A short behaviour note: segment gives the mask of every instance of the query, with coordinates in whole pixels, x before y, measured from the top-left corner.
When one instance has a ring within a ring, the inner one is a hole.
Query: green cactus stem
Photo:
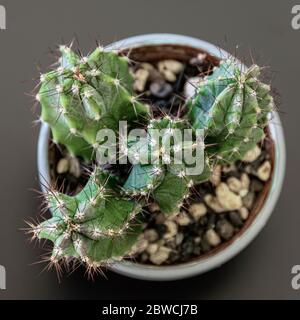
[[[202,141],[184,141],[183,144],[178,144],[171,138],[174,134],[175,129],[182,133],[182,138],[185,129],[191,129],[189,125],[185,120],[179,119],[172,119],[168,116],[160,119],[153,119],[147,127],[147,141],[141,140],[132,145],[128,152],[129,156],[137,157],[137,163],[133,165],[131,172],[124,186],[124,190],[127,195],[148,197],[152,196],[164,213],[169,214],[179,211],[183,204],[184,200],[189,197],[189,189],[193,187],[195,182],[199,183],[207,178],[207,174],[211,172],[208,164],[203,173],[194,176],[187,174],[188,165],[184,161],[184,157],[181,164],[177,164],[175,160],[177,153],[188,149],[193,150],[198,142],[199,145]],[[154,133],[156,129],[160,130],[161,134],[158,138]],[[201,145],[202,151],[204,152],[204,145]]]
[[[50,191],[47,195],[47,201],[52,212],[52,218],[43,222],[36,226],[31,230],[38,239],[47,239],[53,242],[53,248],[50,260],[53,263],[57,263],[62,260],[67,261],[75,258],[89,267],[100,267],[116,260],[122,259],[131,249],[136,242],[141,230],[137,215],[140,213],[141,209],[140,205],[133,201],[121,197],[116,190],[115,183],[108,175],[96,169],[90,178],[86,186],[79,194],[74,197],[68,196],[55,191]]]
[[[148,114],[148,107],[138,102],[133,93],[132,86],[133,78],[129,71],[127,59],[112,51],[105,51],[99,47],[88,57],[81,58],[67,46],[61,46],[60,68],[41,76],[41,86],[37,98],[42,108],[41,120],[50,124],[54,142],[62,144],[67,148],[71,155],[79,156],[89,161],[92,157],[93,147],[98,145],[97,133],[100,129],[107,128],[118,131],[119,121],[127,121],[129,126],[142,119]]]
[[[189,100],[187,104],[189,111],[189,119],[194,128],[201,128],[205,130],[205,137],[206,150],[210,158],[216,158],[217,162],[226,163],[231,163],[242,158],[248,150],[252,149],[257,143],[264,138],[264,128],[268,122],[268,115],[274,108],[274,102],[270,92],[270,86],[263,83],[258,79],[261,69],[255,65],[251,66],[247,71],[243,71],[235,61],[230,59],[221,62],[220,66],[214,69],[213,73],[202,81],[197,89],[196,94]]]

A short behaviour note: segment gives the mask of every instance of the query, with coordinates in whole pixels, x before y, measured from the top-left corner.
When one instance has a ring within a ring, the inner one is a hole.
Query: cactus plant
[[[50,190],[46,197],[48,205],[52,212],[52,218],[32,227],[31,231],[35,237],[52,241],[54,245],[50,259],[51,263],[56,264],[62,260],[69,261],[75,258],[79,261],[86,264],[90,268],[96,268],[103,265],[122,258],[129,253],[131,249],[141,231],[137,216],[141,209],[140,205],[133,201],[121,197],[116,190],[114,181],[109,175],[104,173],[100,169],[96,169],[91,175],[87,184],[81,192],[73,197],[54,191]]]
[[[146,106],[138,102],[133,94],[132,85],[133,80],[129,70],[126,58],[118,56],[114,51],[105,51],[99,46],[90,56],[81,58],[67,46],[60,46],[61,55],[59,68],[46,74],[41,75],[41,86],[36,98],[41,103],[42,109],[41,120],[50,124],[54,142],[65,145],[71,155],[80,156],[87,161],[91,159],[93,148],[98,145],[97,132],[104,127],[118,131],[119,121],[125,120],[130,124],[140,120],[146,115],[148,111]]]
[[[52,190],[46,194],[47,203],[52,212],[52,218],[32,227],[32,231],[37,238],[51,240],[54,244],[50,260],[55,264],[62,260],[76,259],[93,269],[128,255],[131,251],[141,231],[141,224],[138,218],[143,206],[148,206],[150,196],[158,203],[162,211],[166,214],[179,212],[185,201],[190,195],[190,188],[202,182],[208,180],[216,163],[231,163],[241,158],[260,141],[264,138],[264,128],[268,122],[268,115],[275,105],[270,94],[270,87],[257,80],[261,69],[255,65],[244,72],[234,60],[221,61],[220,66],[215,68],[212,74],[203,79],[192,98],[186,102],[188,113],[181,118],[172,118],[168,116],[150,119],[148,107],[140,102],[134,95],[132,87],[133,80],[126,59],[99,47],[89,56],[85,58],[80,57],[68,47],[61,46],[60,68],[41,76],[41,87],[36,98],[41,102],[42,110],[41,119],[50,125],[54,142],[64,145],[72,156],[81,156],[85,161],[93,161],[94,149],[98,147],[97,134],[100,129],[109,128],[117,133],[120,120],[126,120],[130,128],[141,127],[140,119],[146,126],[146,139],[129,139],[123,149],[125,156],[135,160],[125,184],[121,186],[118,177],[113,178],[99,166],[90,177],[88,183],[80,193],[74,196],[69,196]],[[177,154],[186,151],[193,152],[199,145],[203,155],[203,171],[193,176],[188,173],[189,164],[184,162],[180,164],[176,163]],[[172,138],[175,129],[181,133],[188,129],[192,129],[191,139],[178,145]],[[204,130],[204,140],[198,140],[194,133],[199,129]],[[154,131],[158,129],[164,134],[157,137]]]
[[[262,83],[258,78],[261,69],[256,65],[254,65],[244,72],[240,67],[237,62],[231,59],[225,61],[221,61],[220,66],[216,67],[212,75],[206,77],[200,84],[195,95],[188,102],[189,114],[189,118],[194,128],[201,128],[205,130],[205,142],[207,146],[206,150],[210,158],[216,158],[216,162],[227,163],[231,163],[241,158],[261,140],[264,138],[264,128],[268,122],[268,115],[274,108],[274,103],[273,98],[270,94],[270,86]]]

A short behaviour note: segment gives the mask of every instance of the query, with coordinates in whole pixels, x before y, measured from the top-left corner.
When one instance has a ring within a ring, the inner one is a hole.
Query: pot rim
[[[225,248],[213,255],[177,265],[165,266],[159,266],[145,265],[127,261],[117,262],[112,264],[108,268],[113,271],[123,275],[138,279],[147,280],[166,281],[182,279],[201,274],[218,267],[225,263],[242,251],[259,233],[263,228],[270,217],[279,197],[283,182],[285,173],[286,156],[285,141],[281,121],[278,113],[274,110],[271,120],[269,124],[270,134],[275,143],[275,155],[272,182],[268,195],[261,209],[249,227],[234,241]],[[204,50],[211,55],[221,59],[233,56],[228,52],[208,42],[195,38],[187,36],[173,34],[149,34],[131,37],[110,44],[105,49],[109,50],[114,49],[123,49],[151,45],[161,45],[165,44],[184,45]],[[40,130],[38,145],[38,163],[39,177],[42,191],[45,191],[45,186],[51,182],[50,177],[48,155],[48,141],[50,134],[50,127],[45,123],[43,123]],[[247,66],[242,65],[245,69]]]

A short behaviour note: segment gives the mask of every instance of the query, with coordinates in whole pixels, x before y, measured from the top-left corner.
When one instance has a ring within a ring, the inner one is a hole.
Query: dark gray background
[[[1,151],[0,164],[0,263],[7,268],[7,291],[0,291],[0,299],[34,299],[61,299],[84,298],[106,299],[127,298],[154,298],[233,299],[300,298],[300,292],[291,288],[291,266],[300,263],[300,249],[299,172],[299,116],[300,32],[291,28],[291,8],[296,1],[229,0],[185,1],[163,0],[82,1],[0,0],[7,10],[7,31],[0,31],[0,114]],[[287,142],[288,164],[284,188],[271,220],[263,231],[251,245],[237,257],[219,269],[189,280],[167,283],[144,282],[130,279],[107,272],[107,280],[100,277],[93,282],[87,280],[81,272],[66,276],[58,283],[55,272],[41,272],[44,265],[31,266],[42,251],[29,245],[23,233],[18,230],[24,226],[23,219],[38,215],[37,195],[29,188],[38,188],[36,162],[36,151],[38,128],[31,125],[35,117],[31,111],[32,99],[23,93],[32,91],[33,79],[39,75],[35,66],[38,61],[46,68],[52,60],[47,54],[47,47],[52,47],[63,39],[70,41],[76,34],[80,42],[82,49],[86,52],[93,47],[95,38],[106,44],[128,36],[154,32],[169,32],[194,36],[222,46],[230,50],[238,43],[241,47],[241,53],[248,53],[251,48],[260,56],[259,63],[271,65],[277,74],[274,84],[282,94],[282,118]]]

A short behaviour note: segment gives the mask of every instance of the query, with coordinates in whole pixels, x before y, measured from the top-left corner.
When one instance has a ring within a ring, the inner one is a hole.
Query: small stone
[[[242,188],[242,184],[240,180],[235,177],[231,177],[227,179],[227,184],[230,190],[238,194]]]
[[[216,165],[214,168],[212,173],[210,177],[210,182],[215,186],[219,185],[221,181],[221,173],[222,169],[221,165]]]
[[[159,206],[156,202],[152,202],[149,207],[149,211],[152,213],[158,212],[160,211],[160,207]]]
[[[75,157],[71,157],[69,161],[69,166],[70,164],[69,171],[74,177],[79,178],[81,175],[80,163],[78,159]]]
[[[160,225],[164,225],[163,224],[166,220],[166,216],[162,213],[158,213],[160,214],[156,214],[155,219],[156,224]]]
[[[180,232],[180,233],[177,234],[175,240],[177,246],[181,244],[184,238],[184,234]]]
[[[150,255],[150,258],[149,258],[152,263],[156,265],[160,265],[166,261],[169,257],[171,250],[169,248],[162,246],[164,247],[160,247],[155,253]]]
[[[188,215],[188,214],[184,212],[180,212],[177,216],[176,218],[176,222],[181,226],[185,226],[189,225],[192,221]]]
[[[242,173],[240,180],[241,182],[241,188],[244,189],[249,189],[250,183],[250,179],[247,173]]]
[[[175,74],[176,74],[180,73],[183,69],[184,67],[182,63],[178,61],[169,59],[170,60],[164,60],[159,62],[158,65],[158,70],[162,73],[167,70],[172,72]]]
[[[223,239],[228,240],[233,237],[234,232],[234,228],[231,223],[224,219],[217,221],[216,229],[218,233]]]
[[[214,247],[220,244],[221,242],[220,236],[212,229],[210,229],[206,231],[205,236],[206,241],[207,239],[208,244]]]
[[[255,194],[252,192],[248,192],[248,194],[244,197],[242,199],[243,204],[247,209],[251,209],[255,198]]]
[[[148,241],[146,239],[142,238],[138,240],[134,245],[131,250],[133,251],[131,252],[138,253],[143,253],[141,252],[145,251],[148,246]]]
[[[60,159],[57,165],[56,170],[58,174],[62,174],[68,172],[69,168],[69,163],[68,159],[63,158],[61,159]]]
[[[231,222],[234,226],[238,228],[242,227],[243,223],[241,216],[238,211],[233,211],[229,213],[229,218]]]
[[[187,99],[193,97],[195,95],[197,87],[198,87],[201,80],[201,78],[199,77],[192,77],[187,80],[184,86],[184,95]]]
[[[205,203],[213,210],[218,213],[223,212],[225,211],[221,204],[220,203],[217,198],[210,194],[206,194],[204,198]]]
[[[240,196],[236,194],[229,190],[228,186],[224,183],[220,183],[218,187],[216,188],[216,192],[217,198],[222,207],[227,211],[236,210],[242,207],[242,200]]]
[[[222,172],[226,173],[225,174],[230,172],[235,171],[237,170],[236,166],[233,164],[229,165],[222,166]]]
[[[242,197],[246,196],[249,190],[250,183],[250,179],[247,173],[242,173],[241,177],[240,178],[241,184],[241,188],[239,192],[239,195]]]
[[[149,72],[155,69],[153,65],[149,63],[143,62],[145,63],[141,63],[140,65],[140,69],[141,68],[148,71]]]
[[[243,208],[239,209],[239,213],[241,217],[243,220],[247,220],[247,219],[249,215],[249,210],[245,207],[241,207]]]
[[[158,244],[154,243],[153,244],[149,244],[146,249],[146,252],[151,255],[152,254],[156,253],[157,252],[159,248]]]
[[[240,197],[244,197],[248,194],[249,190],[245,189],[241,189],[239,193]]]
[[[263,188],[264,186],[262,182],[257,179],[252,179],[250,189],[252,190],[250,191],[256,192],[260,192]]]
[[[247,152],[242,159],[243,163],[244,162],[250,163],[254,161],[259,157],[261,153],[261,149],[256,145],[255,147]]]
[[[149,77],[149,71],[144,69],[139,69],[134,73],[135,81],[133,87],[136,91],[140,92],[144,91],[145,87],[146,84]]]
[[[148,229],[144,231],[144,238],[150,242],[154,242],[158,240],[159,238],[159,234],[155,231],[157,230],[152,229]]]
[[[267,181],[270,177],[271,173],[271,163],[269,161],[265,161],[258,169],[256,173],[257,177],[261,180],[263,181]]]
[[[207,209],[204,203],[195,203],[191,205],[189,209],[189,212],[196,221],[197,221],[203,216],[207,213]]]
[[[160,98],[165,98],[169,96],[172,92],[173,90],[171,85],[170,84],[163,81],[159,81],[151,83],[150,87],[150,91],[155,97]]]
[[[171,71],[169,70],[165,70],[163,73],[165,80],[171,82],[175,82],[177,78],[175,74]]]
[[[163,237],[165,239],[169,239],[174,238],[177,233],[178,229],[176,223],[172,221],[167,221],[166,220],[165,225],[167,229],[166,232]]]

